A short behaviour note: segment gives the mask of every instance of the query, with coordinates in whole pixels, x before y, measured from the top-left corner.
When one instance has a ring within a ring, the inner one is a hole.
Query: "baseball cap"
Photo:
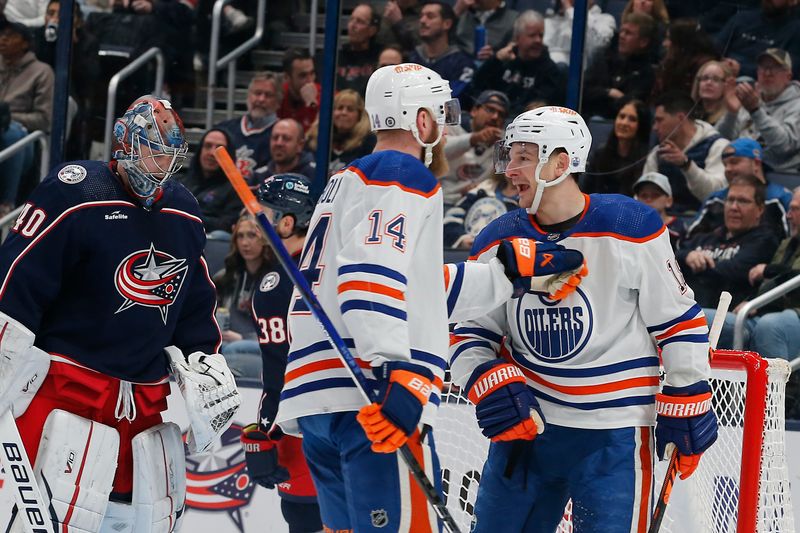
[[[769,57],[771,58],[785,68],[792,71],[792,62],[790,54],[786,51],[780,48],[773,47],[767,49],[758,56],[757,61],[764,57]]]
[[[11,30],[16,33],[23,37],[24,40],[30,45],[33,41],[33,35],[30,29],[22,23],[8,21],[7,19],[0,22],[0,31]]]
[[[657,172],[649,172],[644,174],[634,183],[633,188],[634,193],[636,193],[641,185],[645,183],[651,183],[657,186],[669,196],[672,196],[672,190],[667,176]]]
[[[762,158],[763,151],[761,145],[755,140],[748,138],[740,138],[733,141],[723,150],[722,157],[723,159],[734,156],[743,157],[760,161]],[[733,152],[728,151],[729,148],[733,148]]]
[[[510,102],[508,97],[502,92],[494,90],[485,90],[480,93],[475,102],[475,105],[482,105],[488,103],[492,103],[501,106],[507,114],[511,103]]]

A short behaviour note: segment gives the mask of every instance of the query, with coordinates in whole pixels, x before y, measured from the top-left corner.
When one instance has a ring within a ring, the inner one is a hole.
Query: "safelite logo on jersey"
[[[579,286],[574,293],[561,301],[552,300],[540,293],[527,293],[519,299],[516,308],[517,336],[532,355],[542,361],[551,363],[571,359],[583,349],[591,336],[593,325],[593,315],[590,302]]]

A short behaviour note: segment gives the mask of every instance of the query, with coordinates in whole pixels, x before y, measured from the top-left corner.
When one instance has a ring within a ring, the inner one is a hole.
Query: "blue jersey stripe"
[[[667,322],[657,325],[647,327],[648,333],[653,333],[658,331],[665,330],[677,324],[691,319],[698,315],[702,310],[698,304],[694,304],[689,310],[679,317]]]
[[[660,366],[659,360],[657,356],[649,356],[632,359],[608,365],[589,368],[579,368],[549,367],[536,364],[529,361],[521,354],[515,350],[512,350],[512,357],[517,364],[544,376],[565,377],[591,377],[602,376],[633,369]]]
[[[411,359],[414,360],[421,361],[439,368],[445,371],[446,363],[443,358],[427,352],[419,350],[411,349],[410,351]]]
[[[407,319],[407,315],[406,311],[402,310],[383,304],[371,301],[355,299],[357,300],[349,300],[343,303],[340,307],[342,314],[352,310],[362,310],[380,313],[386,315],[405,321]]]
[[[703,344],[709,342],[707,334],[694,334],[692,335],[683,335],[671,337],[667,339],[663,340],[657,345],[661,348],[671,343],[678,342],[699,343]]]
[[[356,386],[354,380],[348,377],[341,378],[329,378],[306,383],[290,389],[284,389],[280,396],[280,401],[306,393],[312,392],[325,389],[338,388],[353,388]]]
[[[465,342],[457,347],[450,359],[451,366],[459,356],[465,351],[472,348],[477,347],[481,347],[493,350],[492,346],[489,342],[480,340],[475,340],[473,341]]]
[[[571,402],[553,397],[542,392],[534,388],[533,391],[535,396],[540,399],[563,406],[586,411],[608,408],[616,408],[640,405],[651,405],[655,403],[655,395],[633,396],[610,400],[583,403]]]
[[[447,301],[448,316],[451,315],[454,308],[463,283],[464,273],[464,264],[459,262],[456,266],[456,275],[453,281]]]
[[[496,343],[499,344],[503,341],[503,336],[485,328],[471,327],[469,328],[463,327],[461,328],[455,328],[453,332],[456,336],[469,335],[475,335]]]
[[[399,272],[381,265],[372,264],[368,264],[355,264],[339,267],[338,272],[338,276],[353,273],[362,273],[377,274],[394,280],[407,285],[407,278]]]
[[[287,364],[312,354],[333,349],[332,344],[328,341],[321,341],[290,353],[288,354]],[[343,340],[348,348],[355,348],[355,343],[353,338],[344,338]]]

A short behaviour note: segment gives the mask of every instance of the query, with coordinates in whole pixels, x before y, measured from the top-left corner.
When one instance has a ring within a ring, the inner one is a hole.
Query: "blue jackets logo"
[[[520,298],[516,307],[517,335],[529,353],[539,360],[552,363],[571,359],[583,349],[591,336],[593,325],[593,313],[585,293],[579,288],[562,302],[554,301],[539,293],[529,293]]]
[[[169,306],[173,304],[180,291],[188,269],[185,259],[177,259],[167,253],[156,250],[151,242],[149,250],[142,250],[132,253],[121,262],[116,269],[114,282],[117,290],[124,300],[116,313],[120,313],[136,305],[157,308],[160,312],[163,321],[166,325]]]

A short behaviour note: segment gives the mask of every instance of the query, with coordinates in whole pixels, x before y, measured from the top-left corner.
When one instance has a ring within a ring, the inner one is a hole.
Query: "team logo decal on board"
[[[124,300],[116,313],[124,311],[135,305],[157,308],[160,312],[164,323],[166,324],[169,306],[173,304],[181,288],[188,269],[185,259],[178,259],[164,252],[156,250],[151,242],[150,248],[132,253],[121,262],[116,269],[114,282],[117,290]]]
[[[58,179],[67,184],[75,184],[81,182],[86,177],[87,173],[86,169],[83,166],[75,164],[70,164],[62,168],[57,175]]]
[[[579,286],[574,293],[561,301],[555,301],[540,293],[527,293],[519,299],[516,308],[517,334],[530,353],[539,360],[552,363],[571,359],[583,349],[591,335],[593,327],[593,311],[586,295]]]

